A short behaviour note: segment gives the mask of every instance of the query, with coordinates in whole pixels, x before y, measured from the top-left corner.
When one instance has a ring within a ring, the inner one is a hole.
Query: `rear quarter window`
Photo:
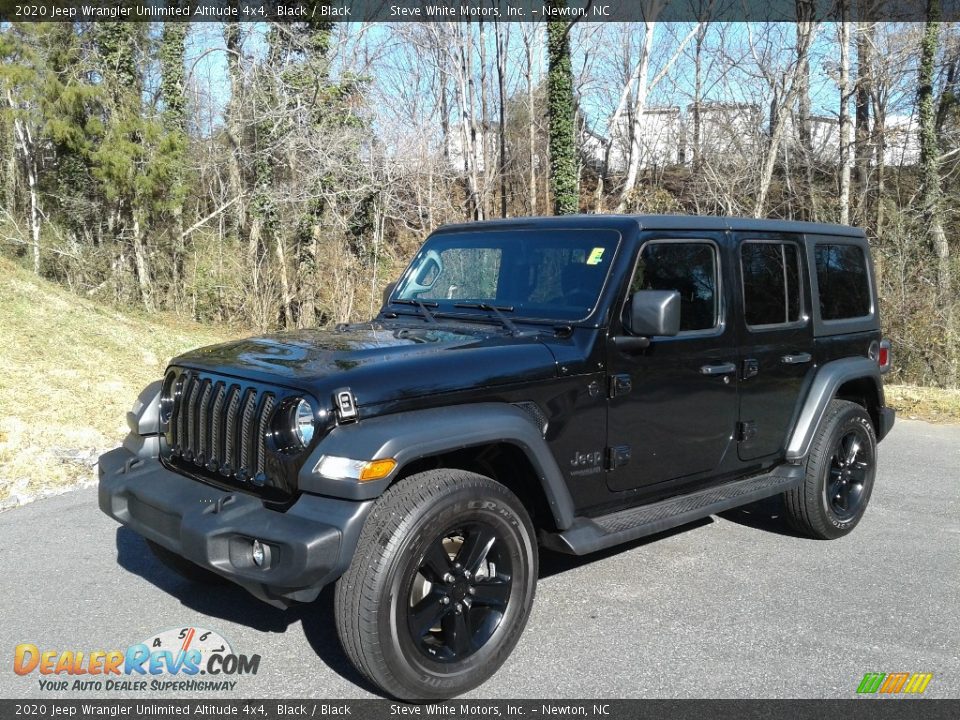
[[[872,307],[869,277],[866,258],[862,247],[850,244],[824,244],[818,243],[815,247],[815,259],[819,297],[820,316],[824,320],[834,320],[870,316]]]

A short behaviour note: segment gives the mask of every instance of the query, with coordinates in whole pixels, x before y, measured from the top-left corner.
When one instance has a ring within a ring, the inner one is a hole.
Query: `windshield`
[[[596,306],[615,253],[620,236],[615,230],[486,230],[474,232],[436,235],[428,239],[403,276],[392,296],[392,301],[419,301],[438,308],[438,312],[477,312],[457,305],[491,305],[523,318],[570,321],[585,318]]]

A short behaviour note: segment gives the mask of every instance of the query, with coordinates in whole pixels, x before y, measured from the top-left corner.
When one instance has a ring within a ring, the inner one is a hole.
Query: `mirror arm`
[[[642,337],[625,335],[613,336],[613,341],[618,350],[628,353],[637,352],[647,349],[650,345],[651,341],[649,337]]]

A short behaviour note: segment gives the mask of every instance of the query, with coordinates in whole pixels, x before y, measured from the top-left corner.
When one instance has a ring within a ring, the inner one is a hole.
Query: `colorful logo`
[[[933,677],[933,673],[910,673],[903,672],[890,674],[880,673],[866,673],[856,691],[860,694],[920,694],[924,692]]]
[[[33,643],[22,643],[15,647],[13,670],[19,676],[38,675],[39,689],[47,691],[117,690],[121,691],[164,690],[233,690],[237,682],[223,676],[256,675],[259,669],[260,655],[237,654],[223,637],[216,632],[196,627],[184,627],[161,632],[121,650],[42,649]],[[171,676],[185,680],[164,680]],[[207,676],[202,681],[196,676]],[[75,676],[69,680],[64,676]]]

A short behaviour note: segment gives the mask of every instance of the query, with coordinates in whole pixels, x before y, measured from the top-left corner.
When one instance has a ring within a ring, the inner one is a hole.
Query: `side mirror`
[[[388,302],[391,295],[395,289],[397,285],[396,280],[386,285],[383,290],[382,299],[382,305],[386,306]]]
[[[627,320],[627,327],[633,335],[647,338],[655,336],[675,336],[679,333],[681,304],[679,292],[674,290],[640,290],[633,294]]]

